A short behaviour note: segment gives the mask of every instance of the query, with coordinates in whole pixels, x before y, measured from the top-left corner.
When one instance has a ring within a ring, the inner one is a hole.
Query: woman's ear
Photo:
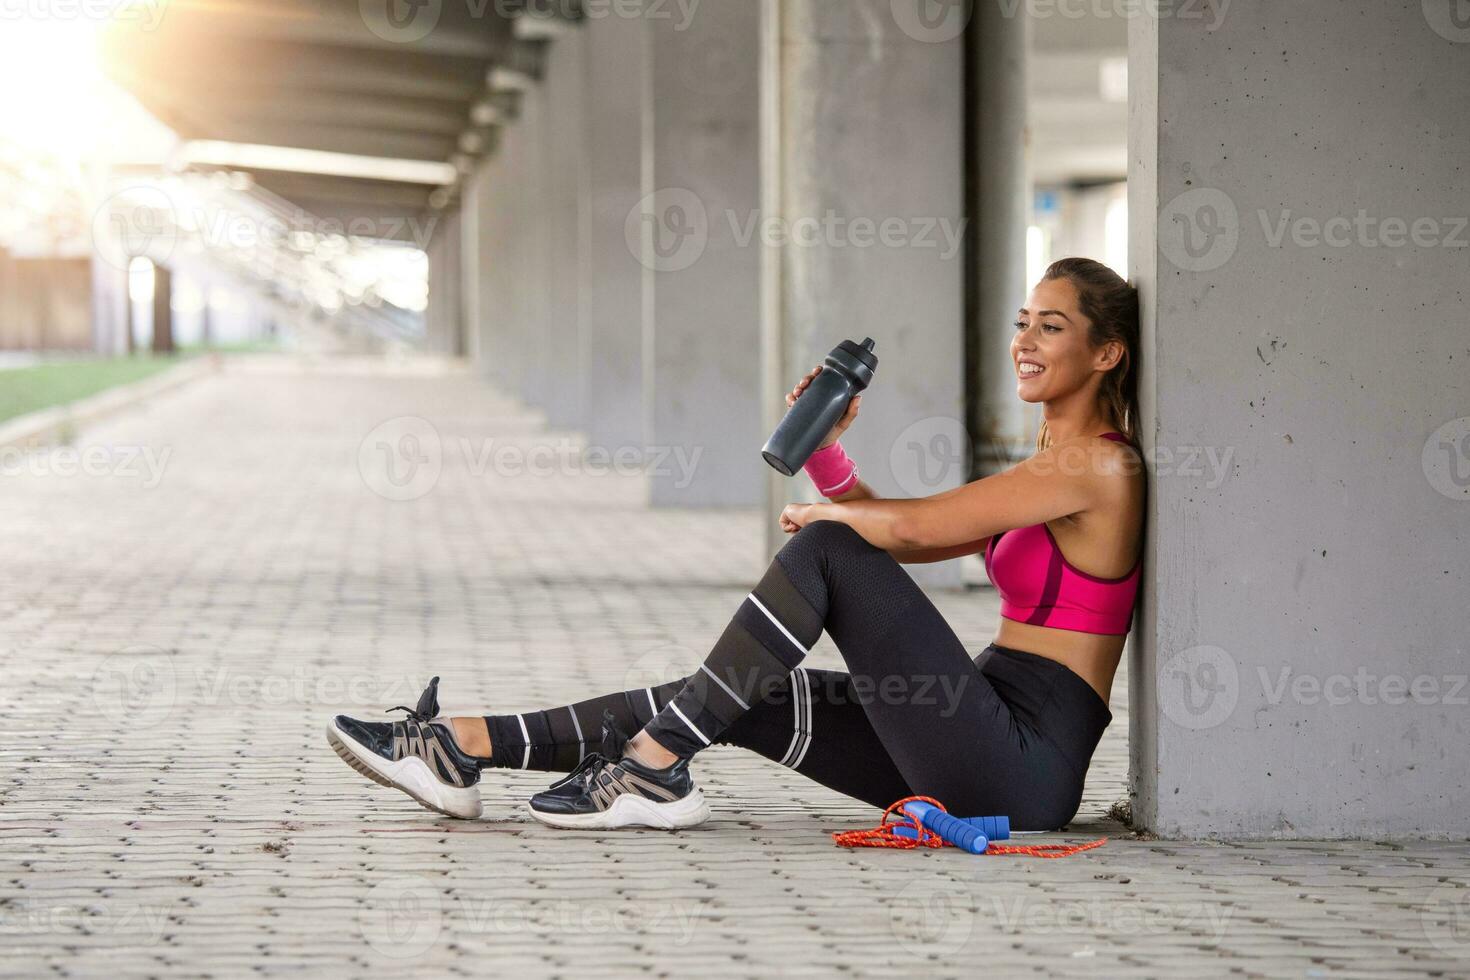
[[[1119,341],[1113,340],[1105,343],[1099,351],[1097,366],[1100,370],[1110,371],[1120,363],[1125,351],[1124,345]]]

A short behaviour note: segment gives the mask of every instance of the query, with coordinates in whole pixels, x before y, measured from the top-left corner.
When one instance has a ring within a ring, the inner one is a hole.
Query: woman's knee
[[[814,557],[835,552],[853,552],[872,548],[858,532],[848,525],[839,521],[823,520],[808,524],[796,532],[780,551],[795,556]]]
[[[796,532],[777,554],[776,560],[797,589],[815,609],[825,612],[828,607],[828,597],[841,588],[841,583],[855,575],[861,577],[865,553],[877,550],[846,524],[833,521],[818,521],[807,525]]]

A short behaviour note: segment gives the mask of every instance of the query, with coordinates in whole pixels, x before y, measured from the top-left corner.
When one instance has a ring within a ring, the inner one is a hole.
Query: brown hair
[[[1071,283],[1078,292],[1081,312],[1090,321],[1089,340],[1093,347],[1099,347],[1111,341],[1121,341],[1125,351],[1119,362],[1103,379],[1099,395],[1117,428],[1136,446],[1138,421],[1136,359],[1140,333],[1138,296],[1135,288],[1106,265],[1087,258],[1070,257],[1055,261],[1045,271],[1042,281],[1062,279]],[[1036,448],[1038,453],[1048,447],[1050,439],[1044,419],[1038,432]]]

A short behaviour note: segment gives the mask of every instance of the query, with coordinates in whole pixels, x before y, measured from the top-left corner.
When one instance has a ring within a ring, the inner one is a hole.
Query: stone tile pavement
[[[574,440],[452,367],[248,359],[83,432],[75,449],[0,460],[6,583],[0,601],[0,976],[396,976],[779,975],[1470,976],[1470,847],[1463,842],[1197,843],[1137,839],[1106,815],[1126,793],[1126,706],[1118,703],[1075,826],[1053,839],[1113,838],[1105,848],[1061,861],[835,849],[827,831],[869,825],[877,814],[738,749],[713,749],[696,765],[717,816],[689,833],[557,834],[529,821],[518,806],[546,775],[489,773],[483,821],[451,822],[357,776],[327,749],[321,727],[336,711],[367,713],[412,700],[431,673],[439,673],[447,709],[519,710],[678,675],[716,636],[765,563],[755,511],[648,511],[634,467],[579,462]],[[978,651],[992,637],[997,611],[992,593],[982,590],[934,596],[965,641]],[[814,663],[839,664],[825,639]]]

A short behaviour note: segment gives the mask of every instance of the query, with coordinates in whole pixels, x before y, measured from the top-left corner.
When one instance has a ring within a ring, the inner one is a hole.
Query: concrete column
[[[172,273],[169,268],[160,264],[155,264],[153,271],[152,330],[151,351],[156,354],[172,354],[175,349],[173,330],[172,289]]]
[[[904,23],[887,0],[766,0],[764,43],[765,210],[772,220],[766,240],[765,346],[767,351],[763,428],[770,428],[785,410],[783,393],[843,338],[874,337],[880,366],[857,422],[843,441],[864,479],[883,497],[924,496],[957,486],[966,478],[964,412],[964,149],[963,48],[959,30],[937,36]],[[768,485],[770,547],[783,541],[774,516],[789,499],[818,499],[808,479],[771,476]],[[959,563],[910,568],[927,585],[958,585]]]
[[[540,267],[534,279],[544,291],[540,306],[542,320],[535,326],[542,340],[538,348],[541,386],[537,393],[551,425],[566,428],[580,428],[584,420],[582,405],[583,376],[580,295],[582,172],[585,163],[583,105],[585,90],[583,75],[584,31],[576,25],[562,25],[547,47],[544,78],[538,92],[546,111],[541,129],[541,207],[538,218],[542,226]]]
[[[526,114],[531,98],[512,99],[518,108],[499,130],[497,150],[483,161],[469,182],[463,207],[474,212],[468,233],[473,235],[474,274],[470,278],[480,368],[505,392],[521,398],[528,390],[527,373],[531,361],[527,323],[536,285],[532,278],[539,264],[538,229],[532,171],[534,140],[529,138]]]
[[[464,353],[464,331],[462,267],[462,233],[459,208],[440,214],[427,249],[429,269],[429,293],[428,306],[425,312],[426,348],[429,352],[461,357]]]
[[[588,444],[610,450],[643,446],[643,380],[642,267],[627,241],[627,218],[636,211],[641,194],[643,85],[648,38],[644,19],[608,16],[588,19],[584,24],[584,151],[582,155],[582,247],[580,253],[582,400]]]
[[[93,340],[94,350],[98,353],[109,357],[127,353],[130,327],[129,281],[127,272],[106,260],[101,254],[94,252],[91,259]]]
[[[478,175],[473,175],[465,182],[460,203],[460,268],[461,306],[464,325],[464,355],[480,372],[485,370],[482,346],[483,273],[480,231],[482,196]]]
[[[743,240],[743,231],[759,213],[758,83],[760,5],[746,0],[706,0],[686,23],[675,17],[648,18],[650,53],[645,81],[644,207],[632,224],[644,266],[644,364],[646,436],[651,445],[684,455],[694,471],[671,463],[651,468],[650,491],[654,505],[719,506],[759,504],[765,477],[758,450],[764,438],[760,396],[759,318],[760,254],[758,239]]]
[[[506,285],[512,313],[513,392],[529,405],[545,410],[548,404],[555,350],[548,328],[551,294],[558,286],[548,216],[550,211],[545,130],[549,114],[553,111],[544,82],[531,85],[521,94],[520,113],[511,130],[517,142],[513,183],[502,184],[497,191],[511,197],[511,219],[500,247],[508,253],[507,270],[513,270],[514,280]]]
[[[1016,314],[1033,284],[1026,282],[1026,237],[1032,189],[1028,170],[1027,87],[1030,17],[1005,15],[1005,4],[976,2],[966,37],[970,211],[973,223],[966,364],[974,372],[967,415],[974,453],[973,470],[977,476],[994,474],[1031,454],[1040,420],[1040,407],[1025,404],[1015,395],[1015,374],[1008,350]]]
[[[1368,4],[1341,18],[1330,4],[1234,4],[1225,16],[1135,18],[1130,25],[1130,266],[1142,291],[1141,432],[1152,465],[1143,600],[1131,670],[1132,765],[1136,821],[1164,835],[1271,837],[1441,835],[1462,838],[1470,831],[1470,712],[1465,708],[1465,597],[1470,591],[1470,359],[1466,338],[1467,201],[1465,160],[1470,160],[1464,93],[1470,89],[1470,31],[1450,19],[1450,4]]]

